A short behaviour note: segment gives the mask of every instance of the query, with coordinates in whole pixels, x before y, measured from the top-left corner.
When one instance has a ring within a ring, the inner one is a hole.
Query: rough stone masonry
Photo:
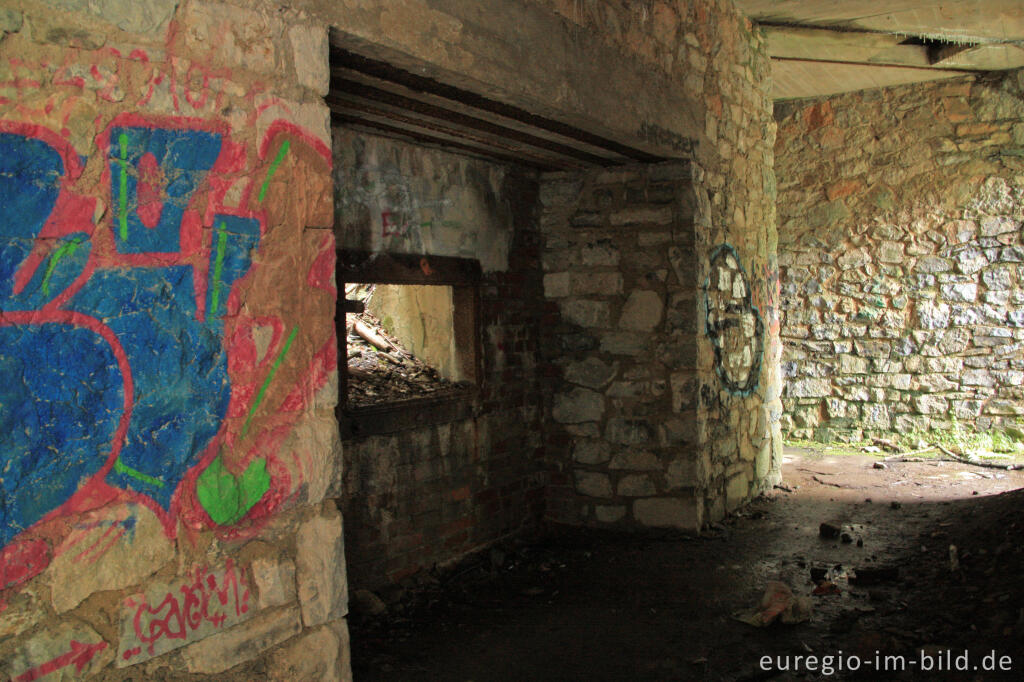
[[[0,441],[0,676],[119,679],[197,674],[219,679],[345,679],[349,678],[344,507],[357,517],[386,560],[359,562],[360,575],[394,578],[450,561],[548,518],[577,523],[696,528],[742,503],[778,478],[781,412],[771,105],[764,39],[728,0],[641,3],[522,0],[498,3],[422,0],[404,3],[313,0],[8,0],[0,11]],[[367,476],[346,481],[337,419],[336,248],[352,240],[376,250],[472,258],[482,267],[483,373],[471,419],[354,445],[348,461]],[[363,185],[334,183],[372,169],[378,158],[348,154],[369,144],[330,127],[328,41],[669,159],[666,164],[531,177],[473,161],[428,163],[418,149],[401,158],[402,210],[457,207],[435,223],[418,213],[401,239],[384,242],[382,210],[347,225],[331,206]],[[416,511],[405,503],[425,488],[438,495],[437,506]],[[481,216],[497,221],[471,230],[461,221]],[[527,47],[544,59],[522,59]]]
[[[1024,107],[1021,96],[1024,74],[1019,71],[995,76],[845,95],[801,106],[782,107],[776,151],[779,192],[780,236],[779,257],[782,285],[786,428],[792,436],[842,440],[949,429],[958,424],[986,429],[999,425],[1013,427],[1024,413],[1024,241]]]

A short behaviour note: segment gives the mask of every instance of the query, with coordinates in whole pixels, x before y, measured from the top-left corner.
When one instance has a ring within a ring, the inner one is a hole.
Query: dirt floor
[[[559,528],[537,541],[509,544],[383,596],[390,605],[384,614],[368,615],[376,604],[363,592],[354,598],[352,624],[353,665],[356,682],[379,680],[533,681],[537,680],[1024,679],[1024,517],[1024,474],[946,462],[891,463],[875,469],[878,458],[866,455],[832,456],[806,449],[789,449],[784,469],[785,485],[697,537],[667,534],[644,537]],[[807,622],[755,627],[732,618],[735,613],[757,607],[769,581],[782,581],[814,607]],[[848,538],[822,538],[823,521]]]

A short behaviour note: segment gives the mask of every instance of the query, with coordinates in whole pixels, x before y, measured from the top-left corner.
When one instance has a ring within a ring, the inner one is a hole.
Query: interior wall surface
[[[1024,73],[1016,72],[851,94],[780,108],[776,156],[779,187],[779,254],[782,278],[786,429],[791,436],[824,440],[852,440],[972,426],[982,429],[1015,423],[1024,412],[1024,357],[1024,245],[1021,232],[1024,206]]]
[[[761,37],[728,3],[646,4],[623,17],[611,3],[596,3],[579,12],[567,3],[559,10],[575,27],[617,26],[604,40],[673,81],[672,89],[685,98],[681,108],[654,126],[692,137],[686,163],[549,177],[542,192],[542,229],[545,234],[545,293],[557,344],[552,347],[552,407],[547,455],[550,463],[549,516],[561,521],[693,529],[718,518],[778,480],[781,449],[778,300],[772,146],[774,131],[768,96],[768,62]],[[695,130],[686,126],[693,117],[703,123]]]
[[[381,254],[411,254],[425,257],[426,269],[431,256],[461,257],[481,264],[479,338],[481,376],[472,390],[471,412],[390,433],[344,441],[343,501],[351,581],[354,588],[376,588],[436,566],[442,566],[513,533],[536,528],[542,515],[544,481],[541,466],[543,400],[537,362],[542,289],[536,211],[537,173],[399,141],[334,128],[334,164],[338,242],[341,246]]]
[[[158,678],[169,673],[273,679],[347,679],[347,599],[341,516],[327,489],[340,458],[335,406],[336,375],[329,115],[322,98],[327,88],[327,29],[294,12],[198,2],[26,2],[6,2],[0,12],[0,284],[0,487],[0,678]]]
[[[329,88],[328,35],[350,49],[669,159],[689,161],[694,204],[695,433],[685,435],[707,467],[692,484],[707,491],[700,512],[669,509],[663,515],[676,528],[715,518],[771,482],[779,463],[773,140],[763,39],[727,0],[678,2],[413,0],[409,2],[188,0],[9,0],[0,14],[0,184],[6,216],[0,260],[3,366],[4,473],[0,672],[14,678],[66,663],[61,674],[109,678],[187,673],[292,679],[347,678],[346,579],[338,498],[347,482],[383,480],[393,474],[358,468],[355,449],[345,473],[334,410],[337,394],[334,261],[330,164],[338,162],[323,98]],[[447,546],[435,551],[413,536],[389,546],[389,576],[479,547],[540,517],[548,472],[572,470],[571,449],[546,455],[544,439],[556,398],[537,366],[536,307],[543,302],[542,236],[536,231],[536,185],[527,177],[467,164],[461,186],[488,190],[439,198],[440,223],[386,236],[370,212],[366,230],[336,230],[348,247],[440,253],[480,260],[483,369],[479,416],[458,426],[478,440],[448,465],[442,457],[445,426],[402,435],[439,445],[374,444],[425,460],[394,474],[434,488],[440,508],[424,509]],[[380,529],[397,499],[365,512]],[[499,221],[453,228],[463,211]],[[707,314],[718,305],[741,312],[734,320]],[[387,541],[405,536],[407,526],[391,524]],[[473,207],[474,196],[501,201]]]

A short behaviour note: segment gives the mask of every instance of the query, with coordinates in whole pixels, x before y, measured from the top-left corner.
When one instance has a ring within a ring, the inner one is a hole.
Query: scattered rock
[[[839,538],[842,531],[840,525],[832,522],[822,522],[819,527],[819,534],[822,538],[831,539]]]

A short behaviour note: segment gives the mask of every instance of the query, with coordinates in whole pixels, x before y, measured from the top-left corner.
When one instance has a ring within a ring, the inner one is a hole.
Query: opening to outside
[[[346,294],[339,302],[338,328],[339,347],[340,415],[343,435],[349,437],[389,432],[469,416],[476,396],[479,370],[478,288],[480,264],[468,259],[343,251],[339,254],[337,276]]]

